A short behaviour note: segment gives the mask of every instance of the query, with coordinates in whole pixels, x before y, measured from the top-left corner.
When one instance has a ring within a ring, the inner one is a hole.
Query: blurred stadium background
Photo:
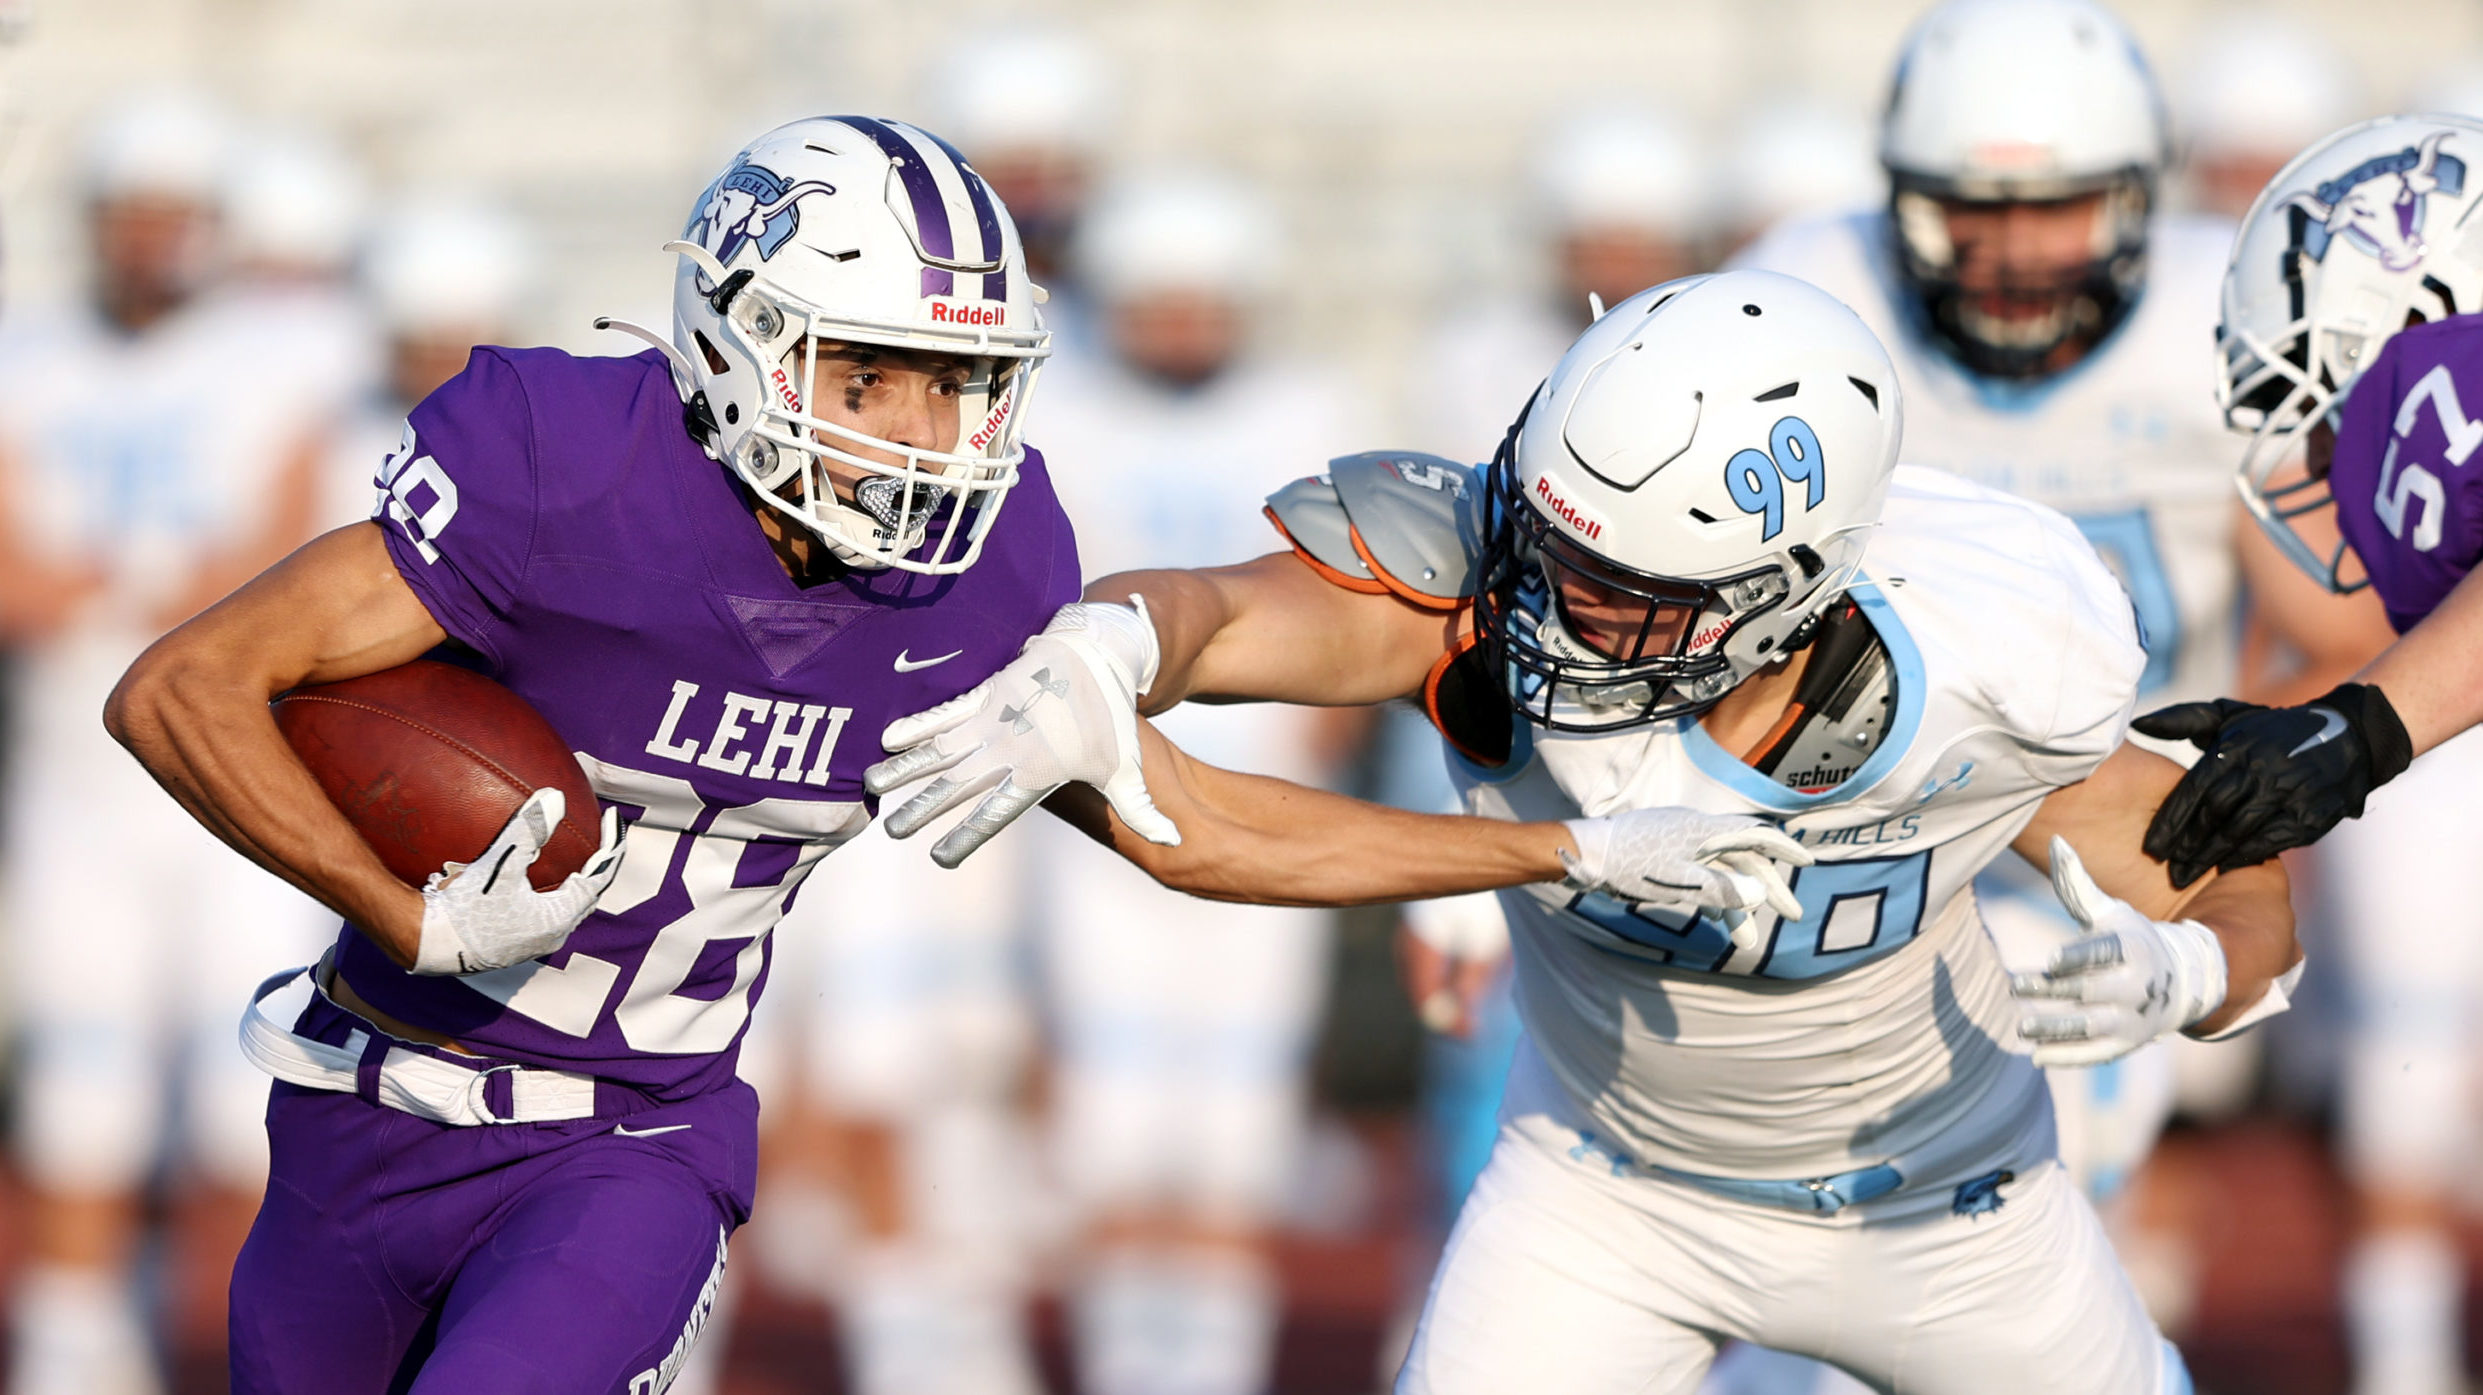
[[[1549,296],[1564,197],[1557,131],[1596,108],[1640,107],[1676,124],[1687,158],[1623,200],[1707,266],[1771,214],[1872,197],[1871,131],[1912,0],[1295,0],[906,5],[797,0],[8,0],[0,14],[15,39],[0,55],[0,323],[85,294],[88,132],[152,94],[198,93],[257,131],[321,142],[341,154],[370,193],[349,244],[363,249],[411,202],[452,198],[504,209],[531,247],[508,303],[512,341],[619,354],[636,346],[590,328],[601,313],[666,324],[671,260],[656,250],[739,143],[781,119],[833,110],[904,116],[977,149],[955,124],[973,117],[958,66],[992,35],[1036,27],[1092,50],[1092,84],[1025,100],[1075,124],[1100,187],[1127,170],[1211,167],[1261,190],[1273,219],[1214,272],[1250,300],[1254,351],[1320,379],[1306,397],[1362,433],[1255,464],[1276,479],[1316,471],[1326,454],[1401,441],[1480,458],[1495,441],[1436,415],[1460,322],[1493,303]],[[1309,1395],[1372,1391],[1431,1258],[1436,1143],[1416,1121],[1427,1056],[1394,970],[1393,914],[1348,916],[1330,942],[1311,1071],[1312,1121],[1291,1160],[1274,1241],[1284,1318],[1272,1388]],[[2176,1131],[2139,1203],[2188,1243],[2196,1296],[2181,1333],[2203,1391],[2333,1395],[2346,1381],[2335,1277],[2347,1213],[2326,1141],[2335,1053],[2317,995],[2279,1026],[2246,1110]],[[2148,0],[2122,6],[2167,87],[2180,157],[2168,197],[2206,204],[2204,140],[2237,104],[2277,137],[2305,106],[2317,113],[2283,148],[2363,114],[2483,99],[2483,7],[2466,0],[2404,0],[2387,7]],[[826,1280],[752,1250],[842,1233],[799,1183],[763,1188],[759,1214],[736,1248],[743,1281],[712,1378],[737,1395],[844,1388]],[[178,1245],[152,1245],[142,1263],[178,1390],[222,1390],[213,1269],[177,1264]],[[1052,1387],[1071,1388],[1058,1235],[1033,1247],[1034,1335]],[[2326,69],[2259,87],[2212,74],[2270,28],[2306,37]],[[1395,779],[1383,726],[1339,737],[1339,782],[1380,793]],[[187,1220],[174,1168],[150,1191],[152,1214],[177,1237]],[[29,1223],[20,1188],[0,1208],[0,1264],[21,1249]],[[1789,108],[1813,124],[1800,159],[1759,138]],[[1146,525],[1102,510],[1078,520],[1090,540]],[[1045,1040],[1046,1012],[1003,1001],[990,1009]],[[1064,347],[1058,377],[1107,348],[1082,334]],[[987,903],[1012,923],[1035,894],[1006,886]],[[1163,437],[1163,471],[1194,470],[1177,433]],[[778,992],[760,1018],[805,1011],[800,995]],[[1516,397],[1476,405],[1478,422],[1505,420]],[[1046,445],[1046,398],[1037,398],[1028,435]],[[290,350],[280,337],[263,348],[275,373]]]

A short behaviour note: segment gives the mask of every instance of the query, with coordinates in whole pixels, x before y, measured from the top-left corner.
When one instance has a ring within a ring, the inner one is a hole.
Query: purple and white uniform
[[[2340,414],[2330,481],[2342,534],[2362,561],[2394,627],[2402,633],[2427,616],[2483,557],[2483,463],[2473,459],[2483,440],[2483,417],[2469,417],[2467,403],[2483,411],[2483,316],[2458,316],[2405,329],[2390,338],[2350,391]]]
[[[860,778],[886,722],[957,695],[1005,662],[1080,586],[1073,535],[1034,452],[977,564],[954,576],[859,570],[804,589],[786,576],[738,484],[690,440],[663,357],[578,358],[553,350],[486,349],[411,415],[408,440],[382,469],[387,544],[403,578],[482,670],[529,700],[572,745],[602,802],[620,807],[629,830],[621,874],[560,953],[462,979],[408,975],[349,925],[334,951],[337,973],[379,1012],[454,1036],[487,1066],[513,1063],[594,1077],[594,1118],[463,1128],[432,1123],[348,1096],[278,1084],[269,1115],[275,1162],[267,1202],[234,1277],[235,1390],[662,1391],[712,1301],[724,1236],[748,1214],[754,1175],[756,1099],[734,1077],[735,1054],[768,971],[770,930],[819,859],[870,819]],[[361,1022],[315,998],[295,1031],[334,1044]]]

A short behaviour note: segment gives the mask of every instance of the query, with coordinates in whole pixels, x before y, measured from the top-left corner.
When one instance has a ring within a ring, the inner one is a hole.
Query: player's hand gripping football
[[[1756,931],[1746,913],[1764,905],[1791,921],[1805,914],[1778,865],[1811,866],[1815,858],[1784,831],[1750,816],[1705,814],[1688,808],[1665,807],[1566,822],[1579,851],[1562,855],[1572,887],[1606,892],[1629,901],[1685,915],[1716,914],[1731,924],[1735,943],[1746,949],[1755,944]]]
[[[890,836],[908,838],[947,809],[977,794],[985,795],[959,824],[933,845],[932,860],[953,869],[996,833],[1065,784],[1078,781],[1097,788],[1129,828],[1153,843],[1178,845],[1180,833],[1155,806],[1144,784],[1138,740],[1137,700],[1154,681],[1160,655],[1154,629],[1139,596],[1128,606],[1079,602],[1063,607],[1040,634],[1028,640],[1017,658],[979,685],[945,703],[891,723],[881,742],[892,755],[863,772],[866,789],[879,796],[927,776],[939,776],[885,815]]]
[[[2410,738],[2391,704],[2376,686],[2348,683],[2300,707],[2270,708],[2229,699],[2175,705],[2142,716],[2132,724],[2144,735],[2191,742],[2203,752],[2155,815],[2142,845],[2148,854],[2169,865],[2174,885],[2185,887],[2212,868],[2237,870],[2318,840],[2344,818],[2361,816],[2369,792],[2403,772],[2413,757]]]
[[[532,793],[474,863],[449,862],[423,889],[424,911],[415,974],[462,975],[511,966],[556,951],[592,910],[619,870],[622,850],[617,810],[604,810],[599,849],[558,887],[540,893],[532,888],[527,872],[565,813],[565,797],[559,789],[545,788]]]
[[[2100,889],[2066,839],[2056,836],[2050,842],[2053,885],[2062,904],[2080,928],[2080,938],[2061,948],[2041,972],[2011,974],[2011,989],[2019,1004],[2019,1036],[2033,1044],[2032,1058],[2038,1066],[2092,1066],[2123,1056],[2157,1037],[2188,1027],[2222,1006],[2227,990],[2227,964],[2220,940],[2197,921],[2159,922]]]

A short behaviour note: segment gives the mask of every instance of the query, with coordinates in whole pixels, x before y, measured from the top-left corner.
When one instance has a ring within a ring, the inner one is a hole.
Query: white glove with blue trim
[[[864,771],[865,788],[879,796],[927,776],[940,776],[884,816],[891,837],[907,838],[957,803],[989,791],[931,850],[934,862],[952,869],[1009,823],[1064,785],[1078,781],[1100,790],[1125,824],[1152,843],[1178,845],[1180,833],[1154,805],[1144,783],[1137,732],[1137,701],[1155,679],[1161,650],[1141,597],[1131,596],[1131,606],[1077,602],[1063,607],[1014,661],[955,699],[889,724],[882,736],[883,747],[894,754]]]
[[[2053,888],[2080,929],[2080,938],[2060,949],[2041,972],[2011,974],[2011,988],[2020,1010],[2019,1035],[2033,1044],[2032,1059],[2039,1066],[2087,1066],[2112,1061],[2163,1035],[2184,1029],[2217,1010],[2226,998],[2228,969],[2220,940],[2198,921],[2159,922],[2100,889],[2066,840],[2055,835],[2050,844]],[[2282,988],[2271,986],[2272,994],[2281,1011]]]

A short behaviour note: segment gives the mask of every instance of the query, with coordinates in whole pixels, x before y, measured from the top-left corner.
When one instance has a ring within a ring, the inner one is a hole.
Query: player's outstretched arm
[[[1085,588],[1092,601],[1111,602],[1143,597],[1161,648],[1159,671],[1141,707],[1151,715],[1185,700],[1267,700],[1313,705],[1361,705],[1415,693],[1441,655],[1454,645],[1464,615],[1416,606],[1394,595],[1348,590],[1318,575],[1298,553],[1287,551],[1229,567],[1183,571],[1139,571],[1108,576]]]
[[[2051,793],[2012,845],[2019,854],[2052,875],[2061,900],[2085,933],[2039,972],[2012,976],[2023,1010],[2021,1028],[2041,1064],[2085,1064],[2109,1060],[2172,1030],[2211,1038],[2283,1010],[2301,963],[2284,869],[2276,862],[2234,870],[2182,887],[2140,847],[2146,823],[2180,777],[2180,767],[2138,747],[2122,746],[2081,783]]]
[[[326,797],[278,732],[268,704],[274,696],[297,685],[340,680],[408,663],[444,641],[445,634],[395,569],[378,526],[364,522],[319,537],[152,645],[126,673],[103,713],[106,727],[186,809],[231,846],[361,926],[400,964],[416,963],[424,914],[424,897],[392,875]]]
[[[1046,806],[1173,889],[1213,899],[1289,905],[1332,906],[1426,899],[1541,882],[1558,882],[1688,914],[1738,914],[1766,905],[1794,918],[1802,914],[1780,863],[1807,864],[1811,856],[1781,830],[1750,817],[1709,815],[1685,808],[1651,808],[1561,822],[1520,823],[1463,816],[1418,814],[1205,764],[1178,749],[1148,723],[1137,731],[1147,779],[1162,812],[1180,824],[1184,837],[1170,846],[1141,837],[1091,786],[1073,785],[1056,792]]]
[[[2381,688],[2402,723],[2411,744],[2411,755],[2418,756],[2483,722],[2483,570],[2468,573],[2435,610],[2356,675],[2357,681]]]
[[[1010,822],[1066,784],[1086,784],[1101,792],[1127,826],[1156,844],[1177,843],[1182,832],[1151,804],[1137,739],[1139,713],[1160,711],[1182,700],[1278,700],[1327,705],[1361,704],[1413,692],[1453,638],[1452,618],[1385,595],[1344,590],[1323,580],[1291,553],[1223,569],[1122,573],[1088,587],[1088,600],[1063,608],[1011,663],[964,695],[891,724],[881,736],[890,757],[865,771],[866,787],[881,796],[922,780],[928,782],[885,813],[888,832],[902,839],[968,799],[978,800],[965,818],[932,849],[935,861],[952,868]]]

